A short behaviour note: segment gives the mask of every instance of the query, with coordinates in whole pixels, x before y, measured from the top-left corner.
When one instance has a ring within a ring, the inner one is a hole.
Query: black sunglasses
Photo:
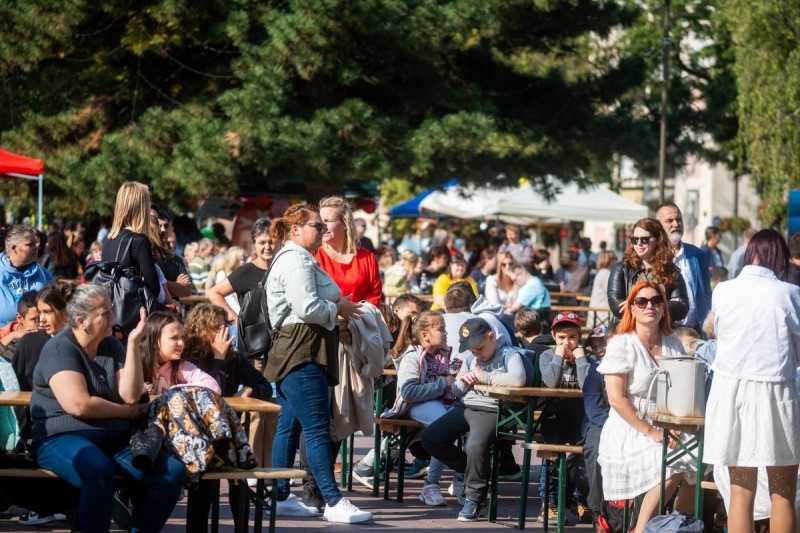
[[[324,223],[320,222],[305,222],[307,223],[303,224],[311,227],[318,231],[322,231],[326,229],[327,227],[328,226]]]
[[[644,297],[639,296],[634,298],[633,302],[637,307],[641,309],[645,309],[649,302],[654,309],[663,305],[664,301],[661,295],[657,295],[648,299]]]
[[[637,237],[633,236],[629,239],[631,243],[631,244],[636,245],[640,243],[643,245],[647,245],[653,237],[651,236],[647,236]]]

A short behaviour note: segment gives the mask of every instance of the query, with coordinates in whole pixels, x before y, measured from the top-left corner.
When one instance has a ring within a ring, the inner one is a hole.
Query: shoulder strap
[[[261,288],[266,291],[266,285],[269,274],[270,273],[278,258],[285,253],[290,251],[282,248],[279,252],[274,258],[263,279],[262,278]],[[280,328],[285,320],[288,316],[291,309],[288,305],[287,307],[281,315],[278,320],[272,328],[273,332],[277,332]]]
[[[128,256],[132,243],[132,241],[134,236],[133,232],[129,232],[129,238],[125,247],[125,250],[121,257],[125,257]],[[115,262],[119,264],[120,256],[121,258],[120,252],[122,249],[122,240],[120,240],[120,244],[118,247],[117,252],[115,256]]]

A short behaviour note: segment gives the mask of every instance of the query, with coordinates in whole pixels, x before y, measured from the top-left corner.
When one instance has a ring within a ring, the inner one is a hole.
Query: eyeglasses
[[[653,237],[651,236],[647,236],[637,237],[633,236],[629,239],[631,243],[631,244],[636,245],[641,243],[643,245],[647,245]]]
[[[657,308],[663,305],[664,301],[661,295],[657,295],[648,299],[644,297],[639,296],[634,298],[633,302],[637,307],[641,309],[645,309],[649,302],[653,308]]]
[[[318,231],[324,231],[327,227],[328,226],[324,223],[320,222],[307,222],[303,224],[311,227]]]

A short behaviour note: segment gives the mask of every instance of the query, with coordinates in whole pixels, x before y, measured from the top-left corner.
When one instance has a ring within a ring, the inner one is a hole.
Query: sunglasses
[[[641,243],[643,245],[647,245],[653,237],[649,236],[645,236],[639,237],[632,236],[629,240],[630,240],[631,244],[636,245]]]
[[[322,231],[326,229],[327,225],[321,222],[316,222],[308,223],[308,222],[304,224],[313,228],[318,231]]]
[[[640,296],[633,299],[633,302],[635,306],[641,309],[645,309],[649,302],[653,308],[657,308],[663,305],[664,301],[661,295],[657,295],[648,299]]]

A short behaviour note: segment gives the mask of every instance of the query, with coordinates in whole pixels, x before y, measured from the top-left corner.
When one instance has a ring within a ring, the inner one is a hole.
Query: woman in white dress
[[[712,303],[717,339],[717,353],[713,364],[714,376],[706,412],[706,434],[715,436],[707,440],[703,458],[705,463],[728,467],[731,485],[728,529],[732,533],[753,531],[753,510],[759,467],[766,467],[771,503],[770,532],[796,532],[795,499],[800,448],[799,442],[800,410],[794,381],[796,369],[800,364],[800,287],[783,282],[789,270],[789,252],[783,237],[774,230],[761,230],[751,239],[745,252],[744,266],[737,278],[719,285],[714,291]]]
[[[646,420],[647,414],[655,411],[655,401],[647,397],[652,374],[658,369],[661,357],[683,356],[682,344],[670,327],[671,322],[664,292],[657,283],[645,281],[634,285],[629,293],[623,317],[617,328],[617,334],[609,341],[605,356],[597,370],[605,376],[610,412],[601,434],[598,460],[602,469],[604,498],[608,500],[631,499],[645,493],[635,531],[642,533],[646,524],[658,511],[663,433]],[[684,484],[687,494],[680,494],[675,506],[680,510],[690,511],[692,500],[688,484]],[[667,494],[671,494],[682,473],[668,470]]]

